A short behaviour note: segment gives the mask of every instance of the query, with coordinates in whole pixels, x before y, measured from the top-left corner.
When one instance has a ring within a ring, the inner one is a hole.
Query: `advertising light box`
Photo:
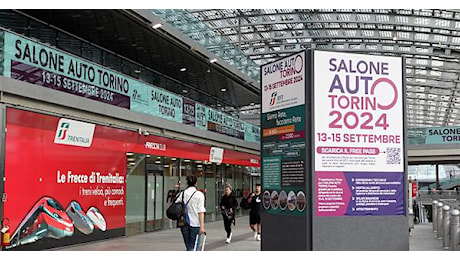
[[[307,81],[306,76],[305,52],[300,52],[265,65],[261,66],[262,102],[261,126],[262,130],[262,175],[263,205],[268,213],[276,215],[293,215],[302,216],[306,215],[307,201],[306,182],[309,177],[306,172],[305,152],[307,135],[305,109],[305,85]]]
[[[314,168],[315,172],[316,216],[367,215],[404,215],[404,174],[403,91],[402,58],[320,51],[314,51]]]

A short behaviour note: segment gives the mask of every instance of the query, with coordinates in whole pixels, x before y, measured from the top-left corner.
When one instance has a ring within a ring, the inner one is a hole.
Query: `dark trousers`
[[[229,220],[225,217],[223,217],[225,231],[227,232],[227,238],[231,237],[230,236],[231,230],[232,232],[231,228],[231,225],[233,221],[234,220]]]
[[[194,249],[196,237],[197,239],[197,234],[199,234],[200,228],[201,227],[191,227],[190,225],[186,224],[185,225],[181,227],[181,231],[186,248],[187,251],[193,251]],[[200,242],[200,238],[199,236],[197,243],[198,245]]]

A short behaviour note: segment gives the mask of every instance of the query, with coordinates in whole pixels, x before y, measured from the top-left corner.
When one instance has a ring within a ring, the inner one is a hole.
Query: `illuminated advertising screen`
[[[396,215],[403,215],[405,211],[404,206],[404,179],[403,86],[403,66],[401,57],[376,56],[322,51],[314,51],[314,150],[315,190],[316,194],[315,209],[317,216],[327,216]]]

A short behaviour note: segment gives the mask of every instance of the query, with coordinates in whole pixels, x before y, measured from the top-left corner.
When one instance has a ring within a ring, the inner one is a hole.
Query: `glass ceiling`
[[[406,96],[408,128],[420,127],[460,125],[460,10],[430,10],[364,9],[183,9],[156,9],[151,12],[160,17],[257,82],[259,82],[259,66],[307,48],[325,49],[391,56],[404,56],[406,60]]]

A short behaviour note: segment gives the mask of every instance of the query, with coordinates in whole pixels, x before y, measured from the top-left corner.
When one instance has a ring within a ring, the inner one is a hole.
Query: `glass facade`
[[[231,185],[239,203],[244,195],[246,195],[255,188],[255,184],[260,182],[260,168],[242,166],[226,164],[219,164],[179,158],[131,153],[127,153],[127,176],[126,211],[126,234],[130,235],[157,230],[176,228],[176,223],[166,217],[166,209],[180,191],[187,187],[186,176],[194,174],[197,178],[197,189],[205,194],[205,222],[215,221],[221,219],[219,207],[220,200],[224,193],[224,189],[227,184]],[[240,216],[248,214],[248,211],[238,208],[236,213]]]

